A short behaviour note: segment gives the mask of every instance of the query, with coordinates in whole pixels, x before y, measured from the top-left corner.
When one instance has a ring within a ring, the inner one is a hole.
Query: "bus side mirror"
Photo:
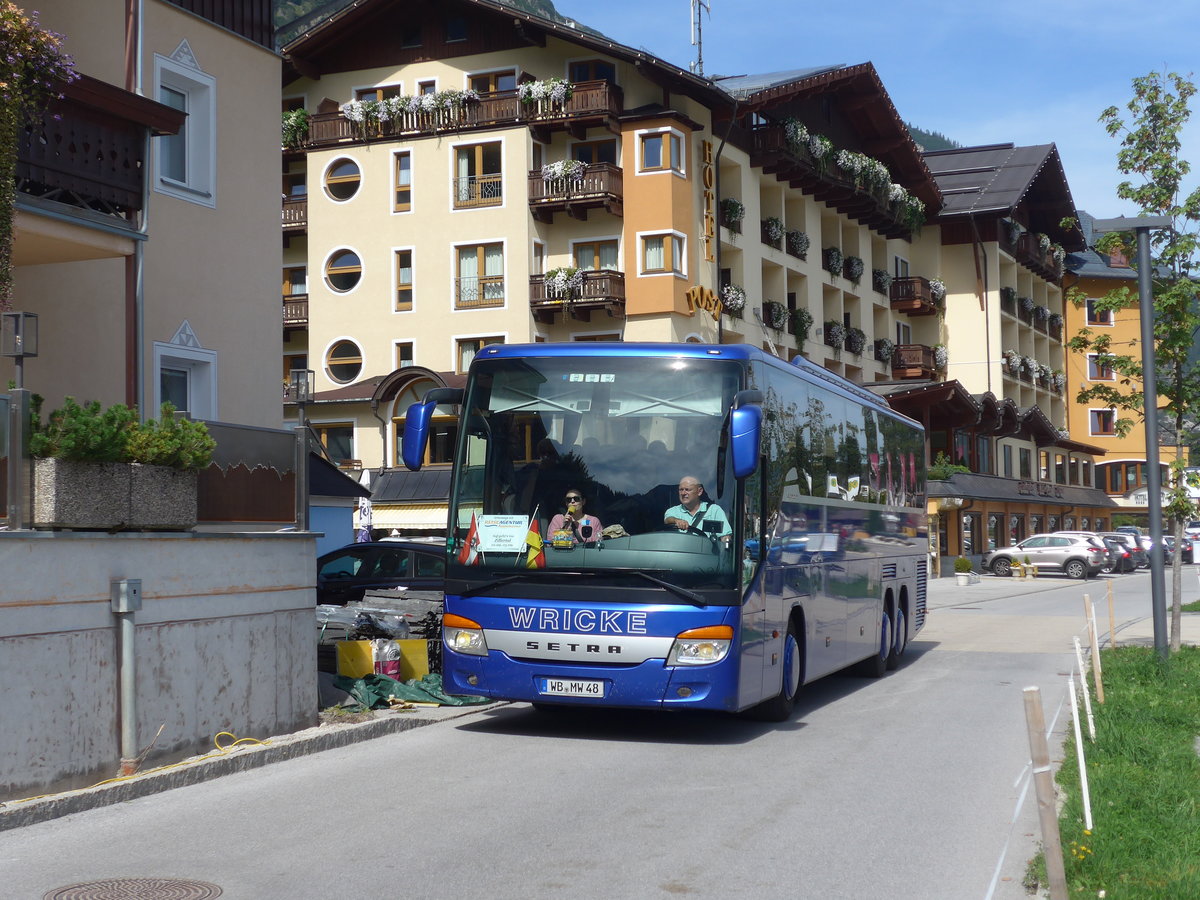
[[[760,454],[762,417],[761,407],[754,405],[746,405],[731,410],[729,428],[731,458],[734,477],[740,479],[753,474],[758,468]]]
[[[418,402],[409,406],[405,419],[405,426],[402,438],[402,460],[407,469],[414,471],[420,471],[425,456],[431,419],[437,402]]]

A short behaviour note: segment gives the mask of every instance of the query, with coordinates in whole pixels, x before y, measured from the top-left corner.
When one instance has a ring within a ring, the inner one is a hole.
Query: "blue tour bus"
[[[408,409],[402,453],[407,468],[419,469],[431,434],[456,446],[450,492],[443,639],[444,680],[447,691],[544,704],[745,711],[780,720],[789,716],[800,685],[853,664],[875,677],[898,664],[908,642],[924,624],[928,542],[923,429],[873,394],[798,356],[790,365],[748,345],[578,343],[486,346],[474,359],[464,388],[434,389]],[[701,498],[685,518],[665,526],[666,512],[681,502],[681,481]],[[554,515],[564,513],[568,495],[574,503],[574,527],[548,532]]]

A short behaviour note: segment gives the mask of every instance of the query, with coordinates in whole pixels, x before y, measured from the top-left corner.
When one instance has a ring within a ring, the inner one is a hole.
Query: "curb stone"
[[[233,752],[210,757],[196,757],[194,762],[133,776],[128,780],[65,792],[23,802],[19,800],[0,803],[0,832],[43,822],[80,812],[112,805],[275,763],[462,717],[503,704],[490,704],[465,707],[444,707],[437,710],[438,716],[422,717],[423,711],[377,711],[377,717],[361,723],[318,726],[291,734],[270,738],[268,744],[246,746]]]

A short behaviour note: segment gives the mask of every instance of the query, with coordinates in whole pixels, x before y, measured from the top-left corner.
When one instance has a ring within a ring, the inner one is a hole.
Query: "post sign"
[[[709,312],[715,321],[718,320],[723,306],[722,302],[714,291],[701,285],[694,285],[686,291],[685,296],[689,305],[689,312],[694,314],[697,309]]]

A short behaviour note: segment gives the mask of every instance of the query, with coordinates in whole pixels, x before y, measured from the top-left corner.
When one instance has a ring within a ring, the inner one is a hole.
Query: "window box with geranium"
[[[828,247],[823,250],[823,267],[832,274],[836,276],[841,274],[843,270],[844,258],[840,248],[834,247]]]
[[[1022,373],[1024,378],[1031,379],[1036,372],[1037,364],[1035,358],[1028,356],[1024,356],[1022,362]]]
[[[846,326],[842,323],[835,320],[829,320],[824,323],[824,340],[825,344],[833,348],[835,356],[839,355],[844,346],[846,338]]]
[[[791,326],[793,335],[797,338],[798,344],[802,347],[804,343],[809,337],[811,327],[814,321],[812,314],[806,308],[800,308],[792,311],[791,318]]]
[[[1008,371],[1013,375],[1019,374],[1021,367],[1021,355],[1014,350],[1005,350],[1003,354]]]
[[[518,86],[518,96],[522,103],[528,106],[540,106],[555,105],[560,106],[571,99],[575,88],[575,84],[562,79],[553,78],[541,81],[532,81],[523,83]]]
[[[1064,323],[1064,319],[1061,313],[1051,313],[1048,318],[1049,326],[1055,329],[1061,329]]]
[[[722,308],[724,312],[736,318],[742,317],[746,301],[746,291],[738,285],[729,284],[724,286],[721,291]]]
[[[1035,305],[1033,311],[1034,318],[1038,321],[1043,322],[1049,319],[1050,314],[1049,309],[1045,306],[1039,305]]]
[[[847,328],[845,339],[845,348],[857,357],[861,355],[866,345],[866,337],[865,333],[862,329],[855,327]]]
[[[874,290],[888,297],[894,277],[890,272],[882,269],[872,269],[872,283]]]
[[[929,281],[931,297],[935,305],[940,306],[944,304],[947,293],[947,288],[942,280],[934,278]]]
[[[786,232],[785,241],[786,252],[800,259],[805,260],[810,246],[810,239],[805,232],[797,230],[790,230]]]
[[[582,286],[584,277],[583,271],[575,267],[556,267],[545,272],[544,281],[547,297],[566,300],[575,298]]]
[[[1019,298],[1018,303],[1018,308],[1021,316],[1027,320],[1031,320],[1035,303],[1031,297],[1024,296]]]
[[[1001,310],[1015,315],[1017,311],[1017,297],[1016,288],[1009,286],[1000,288]]]
[[[572,159],[565,159],[543,165],[541,173],[548,194],[566,194],[581,188],[583,177],[587,169],[587,164],[581,161]]]
[[[777,249],[781,248],[781,243],[785,230],[782,220],[777,217],[772,216],[762,220],[761,227],[762,242],[767,244]]]
[[[720,203],[721,224],[733,232],[740,233],[742,229],[742,224],[745,214],[745,207],[737,198],[726,198]]]
[[[1055,392],[1060,394],[1064,391],[1066,384],[1066,378],[1064,373],[1059,370],[1054,370],[1051,374],[1050,379],[1051,385]]]
[[[846,278],[851,281],[856,287],[859,283],[865,270],[865,266],[863,261],[860,257],[854,256],[847,256],[844,261],[843,266],[843,273]]]
[[[788,313],[787,308],[781,303],[777,301],[767,300],[763,305],[764,320],[767,326],[776,330],[782,330],[787,323]]]
[[[892,360],[895,350],[895,344],[890,339],[884,338],[878,338],[874,344],[874,349],[875,359],[884,363],[888,363]]]

